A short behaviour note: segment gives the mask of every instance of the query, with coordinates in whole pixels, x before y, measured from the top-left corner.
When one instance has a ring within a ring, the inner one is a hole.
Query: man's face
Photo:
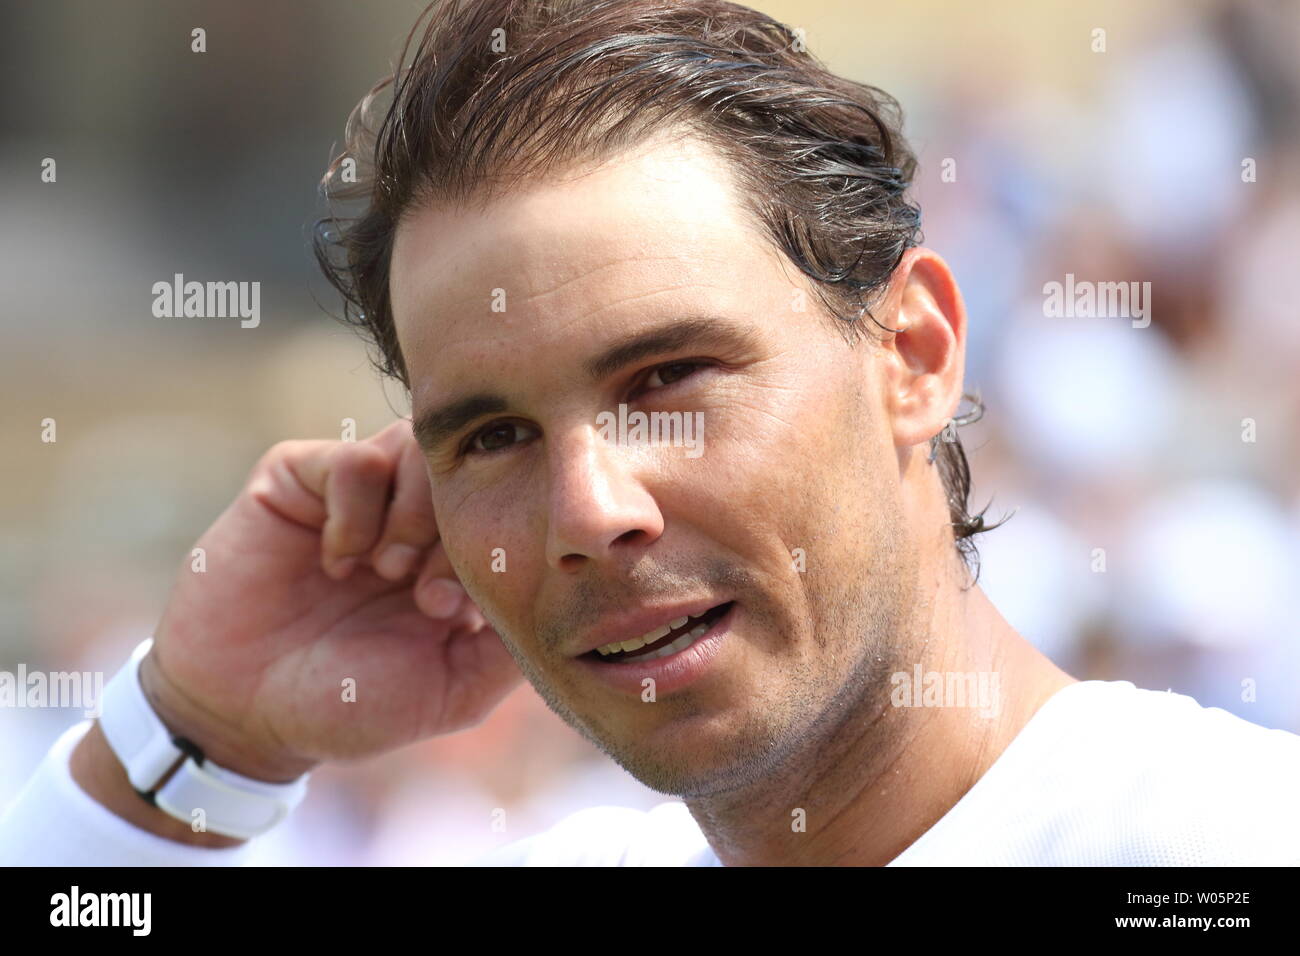
[[[689,798],[750,785],[826,735],[892,664],[915,584],[916,555],[904,523],[898,463],[868,342],[850,348],[821,311],[808,283],[742,212],[725,161],[695,138],[655,140],[580,176],[523,187],[479,209],[434,206],[415,210],[399,229],[392,264],[393,311],[411,382],[415,420],[474,396],[495,396],[426,447],[434,506],[446,551],[463,584],[549,706],[649,787]],[[674,655],[615,663],[590,649],[617,637],[632,640],[690,612],[730,603],[730,609],[702,639]],[[634,412],[676,412],[703,425],[701,449],[605,440],[599,417]],[[699,336],[634,351],[616,348],[692,320]]]

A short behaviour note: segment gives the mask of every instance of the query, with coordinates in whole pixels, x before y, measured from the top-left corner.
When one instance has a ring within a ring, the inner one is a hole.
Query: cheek
[[[518,616],[520,603],[529,586],[530,551],[522,521],[514,520],[512,512],[488,502],[485,498],[472,497],[444,506],[439,503],[440,531],[452,567],[469,595],[489,619],[506,624],[514,622]]]
[[[851,389],[826,387],[804,393],[798,403],[784,408],[790,427],[768,434],[765,445],[739,440],[726,457],[728,474],[719,481],[729,516],[749,528],[747,533],[782,549],[775,559],[794,560],[790,553],[799,548],[807,565],[827,570],[854,559],[867,541],[879,538],[878,522],[892,520],[895,509],[890,498],[898,479],[891,454],[876,422]]]
[[[711,434],[706,430],[705,452],[697,461],[680,463],[678,476],[692,492],[697,514],[726,514],[726,521],[760,537],[803,535],[825,520],[824,513],[837,511],[858,466],[851,460],[864,452],[860,446],[873,438],[861,432],[849,406],[851,398],[824,381],[815,389],[806,380],[797,387],[785,384],[748,390],[706,423],[715,423]]]

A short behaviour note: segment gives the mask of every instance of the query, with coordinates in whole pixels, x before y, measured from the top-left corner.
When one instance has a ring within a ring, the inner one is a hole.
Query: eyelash
[[[499,421],[490,424],[470,434],[459,448],[457,454],[457,458],[483,456],[488,456],[505,451],[517,443],[511,443],[503,448],[491,450],[478,450],[473,447],[478,438],[494,430],[514,423],[506,421]],[[707,367],[709,363],[691,360],[679,360],[655,366],[648,370],[648,377],[664,370],[680,366],[689,366],[691,371],[679,378],[660,386],[650,389],[652,391],[663,391],[693,377],[698,370]]]

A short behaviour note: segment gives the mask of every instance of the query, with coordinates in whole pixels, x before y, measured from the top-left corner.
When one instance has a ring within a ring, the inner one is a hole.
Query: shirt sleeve
[[[69,728],[58,738],[29,781],[0,816],[0,866],[245,866],[252,850],[250,841],[235,847],[211,849],[187,845],[152,834],[122,819],[84,792],[72,777],[69,762],[73,750],[94,722],[88,719]]]

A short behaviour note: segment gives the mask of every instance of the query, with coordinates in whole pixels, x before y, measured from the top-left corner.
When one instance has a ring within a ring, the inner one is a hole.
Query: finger
[[[424,457],[412,440],[401,445],[395,474],[392,499],[388,506],[382,533],[372,555],[372,563],[377,573],[391,580],[400,580],[417,567],[417,563],[437,539],[437,526],[433,509],[431,492]]]
[[[393,463],[381,449],[367,443],[337,443],[327,454],[313,456],[299,463],[298,472],[309,489],[319,487],[323,494],[327,516],[321,533],[322,565],[327,573],[338,579],[345,577],[373,547],[381,532],[393,477]]]
[[[445,551],[444,543],[440,540],[427,553],[414,586],[414,596],[418,607],[425,613],[438,618],[450,617],[458,611],[462,603],[468,600],[464,590]]]
[[[402,452],[407,445],[415,446],[412,430],[412,421],[408,418],[399,418],[365,440],[365,444],[371,444],[381,449],[393,461],[397,461]]]
[[[459,627],[466,632],[475,633],[489,627],[489,623],[476,604],[467,596],[457,616],[451,622],[453,627]]]
[[[288,440],[276,444],[266,452],[250,474],[247,490],[252,497],[275,512],[292,521],[309,528],[319,529],[324,525],[327,515],[323,494],[324,462],[338,442],[321,440]],[[314,458],[322,463],[319,468],[303,467]]]
[[[334,440],[288,440],[280,442],[269,450],[259,465],[258,471],[277,473],[287,472],[295,479],[301,490],[312,496],[323,505],[327,480],[334,455],[339,453],[340,448],[363,448],[378,449],[387,462],[397,463],[404,442],[410,439],[410,422],[406,419],[398,419],[363,442],[357,443]],[[325,517],[322,508],[321,521]]]
[[[417,602],[422,608],[433,607],[450,608],[450,600],[435,600],[440,594],[462,596],[464,591],[445,551],[444,541],[439,540],[426,554],[414,586],[414,591]],[[444,587],[434,583],[438,581],[450,582],[455,588]],[[433,616],[444,616],[442,613]]]
[[[450,620],[460,613],[468,599],[462,586],[454,579],[440,577],[431,579],[415,587],[413,593],[416,605],[423,613],[432,618],[443,620]]]

